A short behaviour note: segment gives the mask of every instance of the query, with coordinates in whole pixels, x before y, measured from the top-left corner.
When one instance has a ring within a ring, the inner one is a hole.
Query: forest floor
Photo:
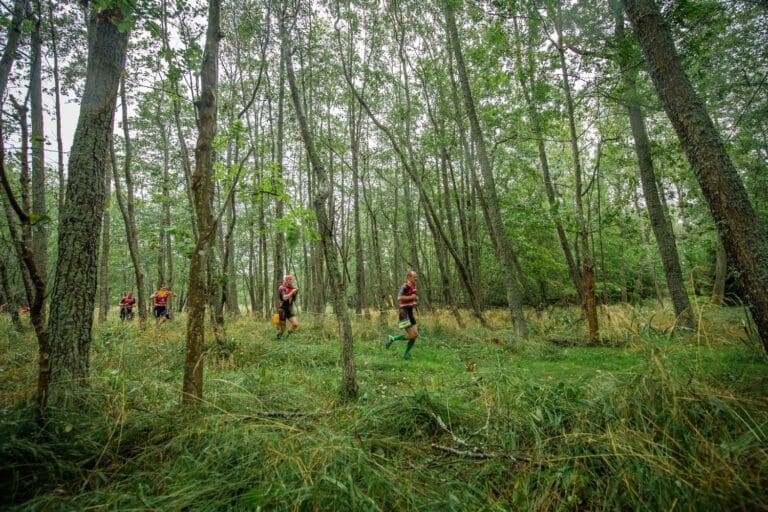
[[[227,319],[225,347],[217,347],[208,334],[203,405],[190,409],[180,407],[185,337],[183,316],[142,331],[137,320],[121,324],[116,317],[95,326],[91,354],[91,397],[79,412],[49,411],[44,422],[37,421],[33,404],[37,350],[33,334],[14,332],[6,315],[0,318],[0,510],[768,510],[768,362],[741,308],[698,307],[699,330],[675,331],[669,310],[624,305],[602,308],[600,319],[602,344],[588,347],[578,309],[557,308],[529,316],[531,338],[516,340],[504,311],[488,311],[488,327],[469,321],[461,328],[450,314],[423,310],[419,315],[420,336],[408,361],[402,359],[403,340],[385,350],[384,339],[395,332],[393,316],[388,330],[361,316],[353,321],[358,400],[345,404],[338,401],[341,378],[336,320],[300,313],[300,331],[279,341],[271,323],[247,317]]]

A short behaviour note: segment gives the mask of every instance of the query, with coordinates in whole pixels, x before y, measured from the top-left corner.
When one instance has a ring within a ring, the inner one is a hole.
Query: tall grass
[[[212,344],[206,368],[205,404],[197,410],[181,409],[180,394],[184,336],[180,320],[146,331],[111,321],[96,327],[93,347],[91,401],[78,413],[49,411],[45,423],[37,422],[27,398],[33,396],[35,346],[32,336],[5,337],[0,355],[0,505],[15,510],[759,510],[768,510],[768,421],[766,363],[737,338],[739,313],[725,309],[701,312],[702,328],[696,333],[664,331],[668,311],[614,307],[600,318],[608,342],[602,347],[586,347],[579,312],[556,310],[532,319],[533,339],[517,340],[503,313],[491,314],[490,328],[472,324],[462,329],[442,313],[420,315],[422,335],[407,362],[401,359],[402,346],[383,349],[383,334],[375,322],[357,318],[354,325],[360,398],[355,404],[338,404],[339,350],[333,318],[302,318],[301,330],[287,340],[275,341],[272,327],[246,318],[229,322],[226,337],[233,351],[219,358]]]

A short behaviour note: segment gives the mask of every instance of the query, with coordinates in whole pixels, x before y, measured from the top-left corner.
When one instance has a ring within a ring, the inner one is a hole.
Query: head
[[[161,290],[165,290],[167,289],[165,284],[161,284],[159,288]]]
[[[127,296],[128,297],[133,297],[133,293],[132,291],[128,291]]]
[[[294,277],[290,274],[286,274],[284,277],[284,284],[288,285],[289,286],[293,286],[294,281]]]
[[[409,270],[406,275],[406,279],[409,283],[414,284],[418,279],[418,275],[416,271],[412,270]]]

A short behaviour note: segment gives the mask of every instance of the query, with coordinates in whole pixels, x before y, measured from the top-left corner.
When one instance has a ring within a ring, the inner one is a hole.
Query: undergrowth
[[[303,318],[300,331],[286,340],[277,341],[269,324],[244,317],[227,324],[227,353],[221,355],[209,341],[204,404],[196,409],[182,409],[180,395],[184,341],[182,320],[145,330],[111,320],[95,328],[91,364],[92,380],[88,399],[77,412],[49,409],[41,419],[32,405],[36,350],[32,334],[12,335],[10,322],[0,318],[0,345],[0,507],[15,510],[707,510],[768,510],[768,413],[765,357],[739,338],[739,311],[719,308],[701,312],[701,327],[695,332],[664,331],[669,312],[615,306],[602,312],[601,328],[606,340],[601,346],[587,346],[577,311],[557,311],[530,317],[534,337],[518,340],[501,312],[489,316],[489,326],[461,326],[448,314],[423,312],[413,361],[402,361],[402,341],[385,350],[382,343],[387,331],[372,320],[354,320],[359,399],[350,405],[338,403],[339,347],[333,318]]]

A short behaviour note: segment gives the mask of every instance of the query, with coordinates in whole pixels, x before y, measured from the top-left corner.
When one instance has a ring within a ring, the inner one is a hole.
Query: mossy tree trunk
[[[184,404],[198,403],[203,397],[203,391],[205,307],[209,297],[207,291],[208,262],[216,232],[216,227],[211,211],[212,186],[213,144],[216,131],[218,76],[218,59],[220,34],[220,0],[208,0],[208,25],[201,69],[201,95],[196,104],[198,115],[198,136],[195,152],[195,167],[191,181],[198,234],[196,245],[190,260],[188,288],[188,310],[182,400]]]
[[[683,68],[669,28],[653,0],[622,0],[627,15],[634,29],[658,94],[681,143],[707,202],[729,259],[737,266],[753,318],[765,349],[768,353],[768,237],[764,228],[760,225],[745,188],[703,103],[694,90]]]
[[[119,79],[125,63],[129,34],[127,30],[119,30],[117,24],[123,20],[123,13],[115,6],[103,10],[90,12],[88,24],[88,56],[85,83],[77,126],[70,152],[66,198],[59,222],[58,255],[51,297],[51,310],[49,323],[50,343],[50,386],[48,392],[48,404],[72,408],[76,404],[72,399],[88,384],[91,335],[97,279],[97,263],[105,190],[105,174],[109,171],[110,161],[109,151]]]

